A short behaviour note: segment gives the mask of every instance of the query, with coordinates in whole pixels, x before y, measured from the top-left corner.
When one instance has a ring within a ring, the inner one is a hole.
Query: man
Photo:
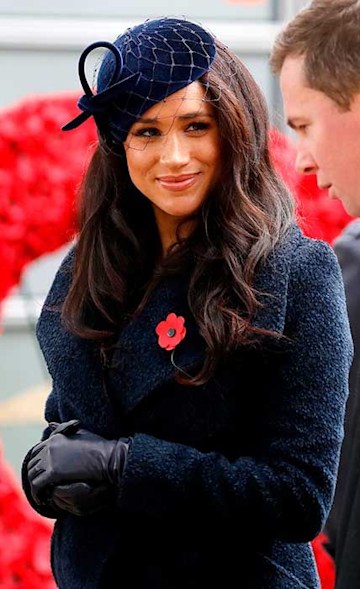
[[[331,198],[340,198],[349,214],[356,216],[360,215],[360,2],[356,0],[315,0],[295,17],[278,36],[275,42],[270,60],[273,71],[280,74],[280,83],[287,122],[297,134],[299,139],[296,166],[299,171],[306,174],[316,174],[319,187],[328,187]]]
[[[270,58],[270,63],[274,73],[279,74],[285,114],[288,123],[298,137],[296,165],[297,170],[304,174],[316,174],[319,187],[328,188],[330,197],[340,199],[351,216],[360,216],[360,0],[314,0],[289,22],[276,38]],[[355,358],[352,369],[351,386],[345,425],[345,435],[339,471],[338,483],[333,506],[326,529],[330,540],[330,550],[334,553],[336,569],[336,589],[356,589],[360,587],[360,369],[358,357],[358,341],[354,336]],[[357,221],[355,226],[346,231],[335,246],[343,271],[353,335],[358,332],[360,319],[360,229]],[[356,252],[359,247],[358,264],[354,262],[354,247]],[[350,299],[356,303],[350,308]]]

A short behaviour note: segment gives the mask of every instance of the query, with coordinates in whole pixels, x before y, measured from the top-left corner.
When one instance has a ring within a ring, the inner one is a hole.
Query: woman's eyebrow
[[[178,118],[183,119],[187,119],[201,117],[212,117],[214,116],[210,113],[205,111],[195,111],[197,112],[187,113],[186,113],[182,115],[178,115]]]
[[[180,115],[175,115],[175,117],[174,118],[172,114],[167,117],[157,117],[151,118],[145,117],[141,117],[136,120],[136,123],[151,124],[157,123],[161,121],[169,118],[190,119],[200,117],[213,117],[213,115],[207,112],[203,111],[194,111],[196,112],[187,113]]]

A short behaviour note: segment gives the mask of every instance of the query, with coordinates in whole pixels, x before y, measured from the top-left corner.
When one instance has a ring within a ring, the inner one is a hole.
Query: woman
[[[167,588],[229,587],[285,589],[319,587],[310,541],[320,532],[330,507],[343,431],[343,416],[352,348],[339,268],[332,250],[324,243],[304,237],[294,222],[292,199],[272,167],[268,151],[268,118],[262,94],[239,58],[199,25],[180,19],[166,18],[147,21],[125,32],[113,43],[94,43],[81,55],[79,71],[85,93],[78,103],[83,112],[64,129],[73,128],[94,115],[100,137],[81,190],[80,229],[77,243],[59,270],[38,323],[37,334],[54,383],[44,410],[49,426],[24,461],[23,484],[30,503],[42,514],[56,519],[52,545],[52,568],[60,589],[108,588],[131,582],[134,587]],[[100,45],[108,49],[99,67],[96,96],[91,93],[83,72],[87,53]]]

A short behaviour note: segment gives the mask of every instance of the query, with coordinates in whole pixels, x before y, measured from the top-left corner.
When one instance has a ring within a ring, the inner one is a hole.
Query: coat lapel
[[[119,396],[121,405],[125,413],[132,411],[139,403],[153,391],[168,381],[174,379],[176,371],[171,362],[171,352],[160,348],[155,330],[157,324],[165,319],[170,312],[184,317],[187,331],[184,340],[175,348],[174,359],[177,366],[188,373],[193,371],[195,367],[201,365],[205,356],[204,342],[200,337],[194,320],[187,303],[187,281],[178,278],[167,278],[153,293],[146,307],[139,316],[123,328],[116,345],[110,377],[113,386]],[[258,272],[255,286],[261,294],[259,298],[263,305],[259,310],[253,322],[256,326],[282,333],[285,325],[288,283],[292,256],[295,247],[301,236],[299,229],[294,227],[285,239],[268,258]]]
[[[153,293],[147,305],[140,315],[123,328],[116,345],[110,375],[111,382],[121,397],[121,404],[125,412],[132,410],[148,393],[167,381],[175,378],[176,370],[171,361],[171,352],[160,347],[155,329],[160,322],[165,320],[168,314],[174,313],[178,316],[183,316],[185,320],[186,334],[184,339],[176,348],[174,352],[174,361],[179,368],[188,372],[197,364],[201,363],[204,358],[204,344],[198,333],[196,325],[187,303],[186,290],[186,283],[179,278],[167,278]]]

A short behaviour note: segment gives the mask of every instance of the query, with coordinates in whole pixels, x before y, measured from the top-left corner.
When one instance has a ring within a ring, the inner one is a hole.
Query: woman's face
[[[124,144],[129,174],[133,183],[142,194],[151,201],[164,251],[175,241],[176,228],[180,221],[198,212],[218,178],[220,171],[220,142],[218,126],[211,103],[204,100],[204,88],[199,82],[195,82],[169,96],[166,100],[156,104],[147,110],[132,126]]]

